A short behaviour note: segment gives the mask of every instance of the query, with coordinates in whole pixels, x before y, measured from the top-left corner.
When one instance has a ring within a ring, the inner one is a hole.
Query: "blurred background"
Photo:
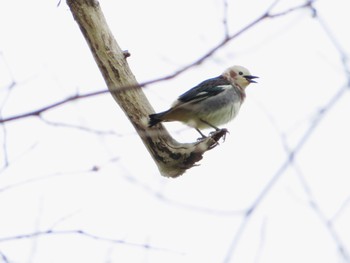
[[[199,65],[192,67],[177,77],[145,87],[144,91],[156,111],[166,110],[178,96],[205,79],[218,76],[230,65],[243,65],[259,78],[258,83],[247,87],[247,97],[237,118],[225,126],[230,132],[219,146],[205,154],[199,165],[176,179],[162,177],[151,157],[123,112],[108,93],[71,102],[37,115],[4,122],[6,118],[24,114],[76,95],[107,89],[85,41],[65,2],[37,0],[33,1],[1,1],[0,19],[0,262],[150,262],[248,262],[350,262],[350,147],[349,46],[349,2],[344,0],[326,1],[195,0],[191,1],[130,0],[124,1],[100,0],[101,8],[121,49],[130,51],[129,64],[139,83],[169,75],[198,59],[228,37],[243,31]],[[179,142],[193,142],[199,137],[196,131],[179,123],[166,123],[166,128]],[[242,31],[245,26],[267,13],[271,16]]]

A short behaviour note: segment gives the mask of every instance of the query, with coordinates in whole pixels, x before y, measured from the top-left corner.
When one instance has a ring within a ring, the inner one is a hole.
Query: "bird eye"
[[[243,72],[241,71],[240,70],[239,75],[243,75]]]

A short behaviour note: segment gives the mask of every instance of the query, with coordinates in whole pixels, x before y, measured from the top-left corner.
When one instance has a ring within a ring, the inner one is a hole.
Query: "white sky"
[[[8,123],[0,128],[0,262],[148,262],[152,263],[167,262],[260,262],[349,262],[339,252],[340,245],[350,253],[350,139],[350,100],[348,91],[344,92],[309,136],[296,156],[296,164],[287,167],[247,222],[241,212],[250,207],[286,160],[286,146],[293,150],[317,118],[318,114],[347,82],[339,52],[319,21],[324,22],[347,56],[350,51],[348,0],[331,1],[319,0],[315,4],[320,19],[312,18],[310,10],[300,10],[279,18],[265,20],[227,45],[204,63],[169,81],[149,86],[144,90],[152,105],[158,111],[164,110],[182,93],[205,79],[219,75],[226,67],[238,64],[247,67],[253,75],[260,76],[259,83],[248,87],[246,100],[237,118],[225,126],[230,132],[225,142],[205,155],[199,166],[187,171],[185,175],[175,179],[162,178],[153,161],[123,113],[108,94],[75,102],[42,114],[45,121],[74,125],[75,128],[49,125],[35,117]],[[64,1],[57,9],[55,1],[0,1],[0,96],[1,116],[7,117],[42,107],[75,94],[105,89],[105,84],[78,27]],[[141,0],[116,1],[101,0],[102,9],[120,46],[130,51],[129,65],[140,82],[169,74],[198,58],[223,39],[224,33],[223,21],[224,1],[214,0],[177,1]],[[272,1],[244,0],[228,0],[228,22],[230,33],[236,32],[259,16],[271,5]],[[194,141],[198,136],[196,131],[177,123],[170,123],[165,125],[178,141]],[[85,235],[63,233],[7,241],[3,239],[46,230],[61,231],[84,231]],[[298,5],[304,1],[280,1],[273,11],[278,12]],[[114,131],[110,136],[78,129],[77,126],[100,131]],[[8,87],[13,80],[17,84],[9,91]],[[120,240],[129,244],[120,244],[109,240]],[[145,249],[142,244],[161,249]],[[8,157],[9,166],[3,168]],[[98,172],[90,171],[96,165]]]

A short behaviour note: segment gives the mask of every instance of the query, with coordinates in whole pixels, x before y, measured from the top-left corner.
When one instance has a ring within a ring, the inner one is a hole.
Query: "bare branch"
[[[347,209],[350,205],[350,196],[348,197],[347,197],[345,201],[344,201],[336,212],[329,220],[332,225],[344,211],[346,207]]]
[[[89,46],[97,64],[114,99],[124,111],[131,122],[156,163],[162,175],[169,177],[176,177],[182,174],[188,169],[194,166],[196,162],[202,159],[202,155],[208,150],[213,148],[218,145],[217,141],[226,133],[220,131],[202,141],[188,144],[181,144],[175,141],[161,125],[157,128],[149,128],[147,124],[148,115],[154,111],[148,101],[141,89],[130,69],[125,58],[125,54],[118,45],[111,32],[107,24],[97,1],[89,0],[76,0],[78,1],[67,0],[67,3]],[[135,87],[126,91],[121,87]]]
[[[204,152],[216,146],[219,139],[225,134],[221,131],[202,141],[190,144],[180,144],[170,137],[169,133],[161,125],[157,130],[148,128],[144,120],[148,118],[148,114],[154,112],[148,101],[140,89],[133,89],[126,92],[121,92],[121,87],[131,86],[134,87],[140,87],[137,82],[126,62],[125,55],[116,42],[106,23],[97,1],[80,0],[78,1],[66,0],[91,50],[110,91],[117,102],[127,115],[155,161],[162,175],[169,177],[176,177],[182,174],[188,169],[194,166],[196,162],[202,159]],[[236,33],[226,38],[219,44],[197,60],[168,76],[160,79],[148,82],[147,84],[169,79],[174,77],[194,66],[200,64],[233,39],[237,37],[263,20],[267,18],[273,18],[278,16],[278,14],[270,15],[271,7],[264,14]],[[312,0],[301,5],[282,14],[294,11],[301,8],[311,7]]]
[[[3,262],[6,263],[10,263],[10,262],[4,253],[0,251],[0,256]]]
[[[346,247],[338,234],[330,220],[328,220],[322,211],[318,204],[311,199],[310,201],[310,205],[318,217],[329,232],[335,243],[337,247],[340,254],[346,262],[350,262],[350,256],[346,248]]]
[[[4,155],[3,153],[3,160],[4,164],[2,168],[2,169],[6,169],[4,168],[8,167],[9,163],[7,147],[7,130],[5,125],[2,126],[3,141],[3,145],[2,146]]]
[[[91,168],[83,170],[66,172],[65,173],[59,172],[51,174],[36,177],[9,184],[0,188],[0,193],[14,189],[18,187],[25,186],[29,184],[31,184],[47,180],[49,180],[55,177],[59,177],[61,176],[68,175],[72,176],[74,174],[79,174],[83,173],[94,172],[99,169],[96,165]],[[111,161],[116,161],[116,159],[112,159]]]
[[[290,165],[292,164],[295,157],[301,150],[310,137],[314,132],[326,115],[333,107],[336,103],[345,93],[347,89],[343,87],[337,91],[337,92],[328,102],[317,114],[312,122],[309,127],[293,149],[290,152],[286,159],[279,168],[262,190],[251,205],[247,211],[230,245],[225,258],[223,262],[227,263],[230,262],[234,251],[249,221],[252,216],[258,207],[274,185],[275,185]]]
[[[106,90],[99,90],[101,91],[97,91],[84,94],[80,95],[77,94],[62,100],[54,103],[47,106],[42,107],[38,109],[21,114],[16,115],[11,117],[4,118],[0,118],[0,123],[10,122],[16,120],[25,118],[29,117],[38,116],[44,112],[58,107],[73,101],[80,99],[96,96],[102,94],[108,93],[110,91]]]
[[[121,135],[116,132],[111,130],[109,131],[105,131],[94,129],[91,128],[78,125],[51,121],[44,118],[40,115],[39,116],[40,120],[44,122],[46,124],[57,127],[68,128],[75,129],[87,132],[96,134],[97,135],[104,135],[115,136],[120,137]]]
[[[168,75],[140,83],[130,83],[118,86],[118,89],[114,90],[113,89],[113,93],[121,93],[133,89],[138,89],[153,84],[169,80],[174,78],[180,75],[190,69],[201,64],[213,55],[220,49],[231,41],[247,31],[263,20],[267,18],[276,18],[287,14],[303,8],[312,8],[313,1],[311,0],[299,6],[294,7],[279,13],[272,14],[270,13],[273,8],[278,1],[269,7],[265,13],[250,23],[234,34],[228,35],[220,42],[215,46],[197,59],[191,63],[187,65]],[[47,111],[58,107],[70,102],[90,97],[96,96],[111,92],[108,90],[98,90],[90,93],[73,95],[65,99],[29,112],[20,114],[10,117],[0,118],[0,123],[3,123],[29,117],[38,116],[43,113]],[[130,53],[127,51],[122,51],[123,58],[130,56]]]
[[[302,8],[311,7],[312,0],[304,4],[283,12],[274,14],[270,14],[273,5],[262,15],[234,34],[225,37],[221,42],[198,59],[184,67],[167,76],[149,81],[142,84],[138,84],[127,63],[126,58],[126,53],[121,50],[108,27],[98,2],[94,0],[67,0],[67,3],[85,38],[91,50],[97,64],[104,78],[109,90],[116,101],[123,110],[135,128],[157,165],[162,175],[169,177],[176,177],[182,174],[188,169],[194,166],[196,162],[202,159],[203,155],[206,151],[215,147],[219,139],[225,134],[221,131],[206,139],[200,142],[183,144],[179,143],[172,138],[162,125],[156,128],[151,129],[147,127],[148,114],[154,112],[146,97],[140,88],[150,84],[171,79],[191,68],[202,63],[230,41],[236,38],[266,18],[274,18]],[[2,119],[0,119],[0,123],[12,121],[31,116],[38,116],[46,111],[60,106],[71,101],[83,98],[99,95],[108,92],[105,90],[82,95],[76,95],[42,108],[22,114]]]
[[[344,244],[341,240],[337,232],[334,228],[331,219],[328,219],[321,209],[321,208],[315,199],[312,193],[311,189],[306,181],[304,176],[300,168],[294,159],[291,163],[302,186],[302,187],[308,198],[309,205],[327,230],[330,234],[334,241],[340,253],[346,261],[350,262],[350,257]],[[281,135],[281,140],[287,155],[290,155],[290,150],[285,139],[285,136]],[[339,209],[339,213],[340,211],[343,209]]]
[[[111,238],[103,237],[89,233],[83,230],[56,230],[48,229],[48,230],[32,232],[33,233],[14,235],[16,236],[2,237],[0,238],[0,242],[6,242],[23,239],[31,239],[37,237],[55,235],[80,235],[91,239],[108,242],[110,243],[129,246],[137,248],[145,249],[149,249],[158,251],[176,253],[181,253],[169,249],[152,246],[147,244],[128,242],[124,240],[120,239],[115,239]]]
[[[8,66],[9,73],[12,79],[11,83],[9,84],[5,87],[6,90],[6,94],[3,99],[0,106],[0,121],[2,118],[2,113],[3,109],[7,102],[10,96],[10,94],[13,89],[16,85],[16,83],[13,78],[13,75],[9,67]],[[5,125],[2,125],[3,143],[3,154],[4,152],[3,158],[4,164],[2,168],[3,169],[7,168],[9,164],[9,161],[7,147],[7,130]],[[0,54],[3,58],[1,59],[5,60],[5,58],[3,54],[2,53]]]
[[[328,36],[331,40],[338,51],[343,65],[344,71],[347,77],[348,81],[347,85],[339,89],[335,95],[320,109],[304,134],[297,144],[294,149],[290,150],[287,158],[276,173],[268,183],[252,204],[248,212],[242,220],[240,227],[236,233],[223,262],[230,262],[234,251],[242,235],[247,224],[253,213],[260,204],[263,199],[289,166],[289,165],[293,164],[295,156],[303,147],[325,116],[335,105],[350,87],[350,76],[347,62],[348,58],[340,45],[325,25],[324,21],[320,21],[323,28]],[[326,226],[337,246],[340,254],[346,262],[350,262],[350,256],[348,252],[331,224],[332,220],[327,220],[315,202],[311,200],[310,204],[316,213]],[[307,1],[304,6],[310,7],[313,12],[314,17],[318,14],[312,5],[313,1]],[[309,194],[308,189],[304,188],[305,191]],[[288,10],[295,10],[294,7]],[[280,16],[276,14],[272,16]],[[281,14],[285,14],[283,11]]]
[[[330,40],[333,44],[333,45],[337,50],[338,51],[345,75],[347,78],[347,85],[350,89],[350,70],[348,64],[349,57],[347,54],[347,53],[339,42],[335,37],[332,32],[329,28],[325,21],[318,15],[317,14],[318,21],[320,25]]]
[[[223,19],[224,33],[225,39],[228,38],[229,38],[229,34],[228,21],[228,0],[223,0],[223,8],[224,10]]]
[[[287,15],[288,14],[295,11],[299,10],[303,8],[308,8],[312,11],[312,15],[314,16],[316,12],[316,10],[313,6],[314,0],[309,0],[307,1],[303,4],[298,6],[292,7],[286,10],[282,11],[278,13],[273,13],[275,14],[270,13],[271,11],[279,1],[280,0],[277,0],[271,5],[267,14],[267,17],[270,18],[274,18]]]

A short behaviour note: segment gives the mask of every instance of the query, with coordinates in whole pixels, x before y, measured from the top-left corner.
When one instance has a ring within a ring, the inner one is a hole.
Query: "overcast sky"
[[[344,0],[329,1],[319,0],[314,3],[315,13],[308,7],[262,21],[230,42],[203,63],[168,81],[148,86],[143,90],[156,111],[166,110],[178,96],[205,79],[217,76],[229,66],[242,65],[259,77],[258,83],[247,87],[247,97],[236,119],[224,126],[231,132],[219,146],[205,154],[199,165],[176,179],[162,177],[151,157],[126,117],[109,94],[76,101],[46,112],[39,117],[31,117],[3,124],[0,128],[0,262],[60,263],[65,262],[179,262],[183,263],[208,262],[272,263],[279,262],[350,262],[350,147],[349,49],[349,2]],[[77,94],[107,89],[85,41],[65,2],[57,7],[57,1],[0,0],[0,115],[4,118],[31,111]],[[153,0],[132,0],[124,1],[100,0],[101,7],[119,45],[131,53],[128,62],[138,81],[143,82],[167,75],[198,59],[223,40],[226,30],[232,35],[263,14],[274,1],[236,0],[222,0],[167,1]],[[164,125],[176,139],[182,142],[194,142],[199,136],[195,130],[178,123]],[[272,9],[271,14],[287,11],[304,3],[304,1],[281,1]],[[245,213],[254,207],[252,215]]]

